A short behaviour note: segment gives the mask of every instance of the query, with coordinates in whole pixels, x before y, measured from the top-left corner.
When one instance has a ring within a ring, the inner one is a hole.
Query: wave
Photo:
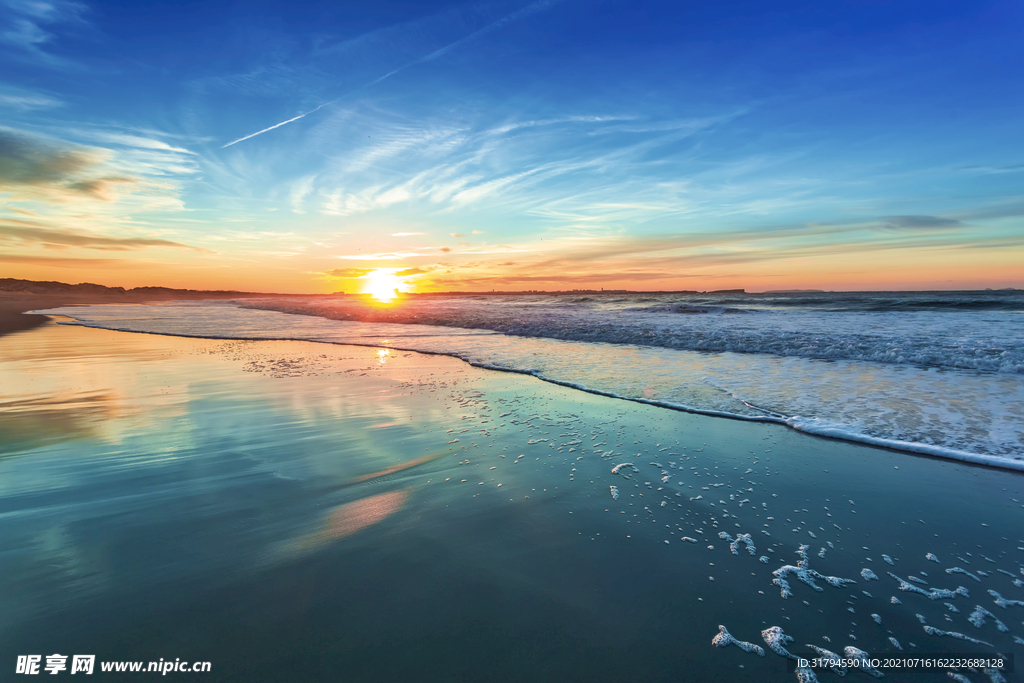
[[[207,302],[199,304],[169,304],[154,306],[77,307],[50,311],[74,318],[85,325],[125,331],[225,339],[281,340],[285,339],[389,348],[454,356],[479,367],[533,375],[539,379],[593,393],[707,415],[771,422],[814,434],[935,456],[1002,466],[998,460],[1021,461],[1024,442],[1019,431],[1019,406],[1024,405],[1024,378],[1019,374],[978,373],[851,360],[824,360],[765,354],[705,353],[646,345],[586,343],[504,335],[490,330],[350,321],[338,322],[314,315],[293,315],[243,308],[239,303]],[[750,324],[762,324],[762,316],[738,316]]]
[[[673,305],[662,305],[646,307],[636,307],[623,309],[626,311],[633,312],[668,313],[689,314],[742,314],[751,313],[757,311],[721,306],[700,306],[685,304],[675,304]]]
[[[645,307],[613,305],[560,298],[505,298],[432,297],[407,301],[402,306],[383,310],[354,297],[323,301],[288,299],[250,300],[239,304],[243,307],[348,321],[426,325],[467,329],[484,329],[512,336],[654,347],[713,353],[757,354],[827,360],[842,360],[1024,375],[1024,316],[992,317],[983,312],[895,312],[869,313],[865,311],[826,312],[818,310],[762,310],[674,303]]]

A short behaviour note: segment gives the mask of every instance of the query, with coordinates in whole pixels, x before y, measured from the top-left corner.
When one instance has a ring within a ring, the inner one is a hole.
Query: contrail
[[[360,89],[376,84],[414,65],[434,60],[455,48],[467,42],[496,29],[511,21],[524,17],[547,8],[552,4],[552,0],[540,0],[507,15],[493,22],[485,27],[420,58],[414,60],[393,70],[363,86]],[[292,118],[223,145],[221,149],[231,146],[300,119],[338,101],[337,99],[320,105],[314,109]]]
[[[325,106],[333,103],[338,100],[333,100],[333,101],[322,104],[311,110],[295,117],[279,123],[228,143],[222,146],[221,149],[231,146],[282,126],[300,119],[319,110]]]

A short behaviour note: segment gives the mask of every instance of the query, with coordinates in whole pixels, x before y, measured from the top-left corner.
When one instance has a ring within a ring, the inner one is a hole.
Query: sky
[[[356,292],[382,282],[410,291],[474,290],[957,289],[1024,287],[1024,5],[1016,1],[702,2],[547,0],[508,2],[293,2],[0,0],[0,277],[104,284],[305,293]]]

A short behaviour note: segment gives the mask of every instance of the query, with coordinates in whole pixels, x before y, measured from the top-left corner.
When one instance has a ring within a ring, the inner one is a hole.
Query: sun
[[[364,276],[365,284],[363,292],[382,302],[390,302],[397,298],[398,294],[406,288],[406,284],[402,279],[395,275],[395,269],[377,269]]]

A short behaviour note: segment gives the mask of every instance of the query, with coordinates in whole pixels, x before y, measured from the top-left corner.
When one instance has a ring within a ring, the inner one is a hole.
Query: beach
[[[797,681],[761,634],[775,625],[794,638],[788,651],[810,653],[809,643],[836,653],[849,645],[870,653],[1013,653],[1024,632],[1024,520],[1024,481],[1019,473],[813,436],[782,425],[699,415],[582,391],[524,374],[474,367],[461,359],[375,345],[192,338],[48,324],[2,337],[1,554],[0,635],[5,662],[24,654],[95,654],[98,661],[209,661],[210,672],[169,674],[182,680],[618,680]],[[760,645],[766,656],[711,644],[722,625],[738,640]],[[922,675],[887,670],[888,680],[948,680],[945,669]],[[962,670],[975,683],[991,675]]]

